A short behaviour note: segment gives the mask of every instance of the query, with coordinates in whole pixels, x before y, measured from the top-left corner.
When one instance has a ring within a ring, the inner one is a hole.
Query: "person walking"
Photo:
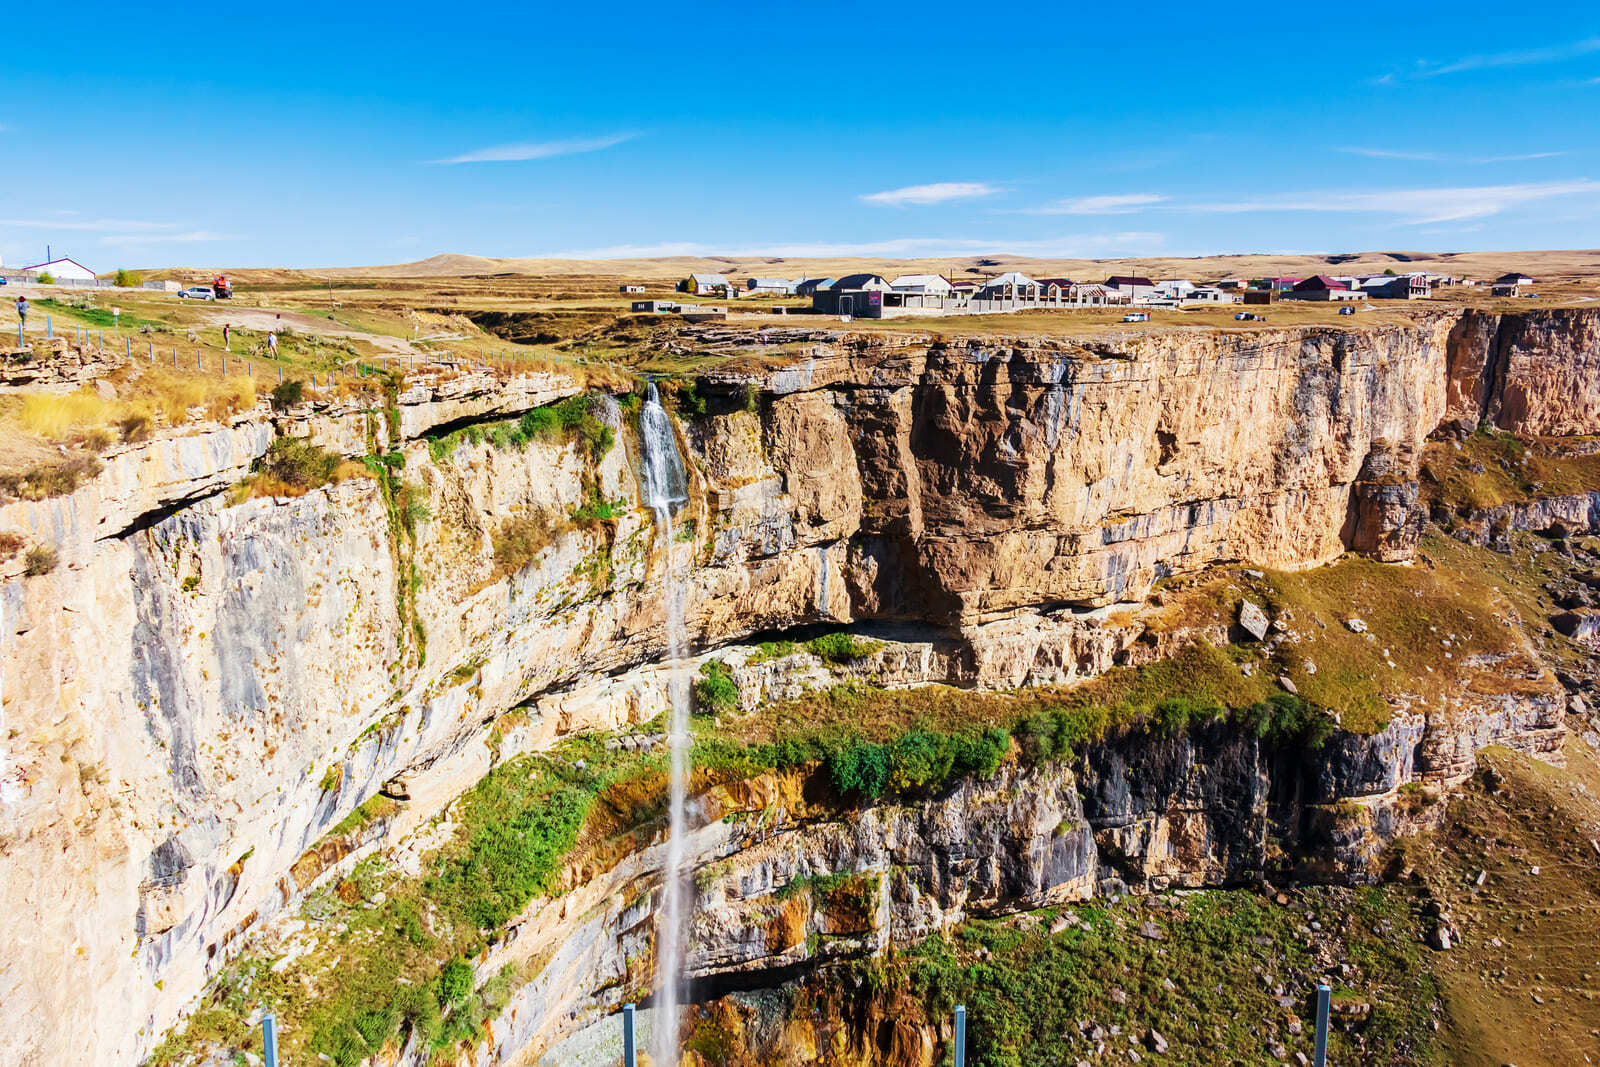
[[[15,305],[21,324],[21,328],[25,329],[27,316],[29,311],[29,305],[25,296],[19,296],[16,300]]]
[[[270,358],[277,358],[277,335],[275,331],[269,331],[267,339],[269,354]]]
[[[230,352],[231,324],[225,324],[222,332],[224,343],[224,352]]]

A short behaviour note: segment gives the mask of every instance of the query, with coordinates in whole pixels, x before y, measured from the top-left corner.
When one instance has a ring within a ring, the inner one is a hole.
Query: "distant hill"
[[[590,260],[539,258],[495,258],[449,253],[401,264],[329,268],[305,273],[335,277],[432,278],[506,274],[566,278],[632,278],[656,281],[679,278],[693,272],[721,273],[740,278],[757,275],[795,277],[870,272],[891,276],[907,273],[941,273],[971,279],[1016,269],[1035,277],[1063,276],[1091,280],[1118,273],[1146,274],[1160,278],[1187,278],[1197,282],[1222,278],[1323,273],[1370,273],[1426,269],[1480,278],[1520,269],[1538,277],[1600,276],[1600,250],[1560,251],[1483,252],[1376,251],[1314,255],[1251,254],[1192,258],[1144,257],[1121,259],[1044,259],[996,253],[980,257],[900,259],[874,258],[690,257]]]

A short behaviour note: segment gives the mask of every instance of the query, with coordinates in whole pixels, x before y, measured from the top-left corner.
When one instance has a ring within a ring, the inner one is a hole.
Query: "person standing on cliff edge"
[[[222,332],[224,343],[224,352],[230,351],[231,325],[225,323]]]

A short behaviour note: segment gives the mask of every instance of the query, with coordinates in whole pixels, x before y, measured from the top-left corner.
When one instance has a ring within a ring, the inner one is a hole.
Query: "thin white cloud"
[[[636,133],[624,132],[593,138],[560,140],[556,141],[512,143],[492,146],[468,152],[457,156],[429,161],[434,164],[445,165],[492,162],[513,162],[537,160],[600,151],[636,138]]]
[[[1001,191],[999,187],[985,182],[943,182],[911,186],[862,195],[860,200],[874,205],[900,207],[910,205],[930,205],[949,201],[981,198],[991,196]]]
[[[102,237],[100,243],[112,246],[122,246],[145,247],[172,244],[182,244],[203,243],[239,239],[234,236],[206,230],[196,230],[178,233],[170,233],[112,234]]]
[[[1600,51],[1600,37],[1592,37],[1564,44],[1540,48],[1468,56],[1440,65],[1423,64],[1418,77],[1434,77],[1480,70],[1560,62]]]
[[[1568,181],[1446,188],[1351,192],[1336,191],[1295,193],[1247,200],[1189,204],[1191,210],[1220,213],[1292,212],[1374,213],[1398,216],[1405,225],[1419,225],[1489,217],[1520,206],[1559,197],[1600,194],[1600,183],[1586,178]]]
[[[1108,194],[1064,199],[1037,208],[1027,209],[1025,213],[1051,215],[1111,215],[1132,213],[1148,207],[1166,202],[1169,198],[1163,195],[1147,194]]]
[[[106,218],[80,220],[68,218],[49,219],[0,219],[0,226],[81,231],[114,231],[154,233],[180,229],[182,224],[178,223]],[[73,215],[77,212],[63,212],[64,215]]]
[[[625,259],[671,257],[734,258],[780,257],[785,258],[839,258],[876,256],[900,258],[937,258],[943,256],[1018,254],[1058,258],[1074,258],[1150,254],[1165,247],[1165,234],[1146,232],[1122,232],[1118,233],[1072,235],[1032,240],[917,237],[853,243],[778,243],[738,249],[692,242],[672,242],[648,245],[623,245],[546,253],[539,258],[578,259]]]
[[[1336,150],[1343,153],[1378,159],[1459,164],[1491,164],[1511,162],[1521,162],[1563,157],[1571,153],[1563,151],[1553,151],[1493,156],[1460,156],[1424,151],[1411,151],[1351,146],[1340,146]]]
[[[1419,60],[1410,69],[1391,71],[1370,80],[1371,84],[1382,86],[1393,86],[1401,83],[1479,71],[1558,63],[1578,58],[1600,51],[1600,37],[1589,37],[1564,44],[1504,52],[1475,54],[1444,62]]]

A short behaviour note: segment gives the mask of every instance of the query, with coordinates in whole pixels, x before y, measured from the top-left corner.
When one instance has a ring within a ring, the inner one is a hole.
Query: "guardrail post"
[[[125,337],[125,354],[127,358],[131,360],[131,337]]]
[[[624,1067],[637,1067],[637,1046],[635,1028],[635,1004],[629,1003],[623,1006],[623,1059]]]
[[[1327,983],[1319,983],[1316,992],[1316,1017],[1315,1040],[1313,1061],[1314,1067],[1326,1067],[1331,991]]]
[[[966,1037],[966,1006],[956,1006],[955,1014],[954,1067],[965,1067],[966,1061],[965,1051]]]
[[[53,340],[53,331],[52,316],[47,315],[46,321],[47,331],[47,340]]]
[[[274,1014],[270,1011],[264,1013],[261,1020],[263,1035],[263,1050],[265,1067],[278,1067],[276,1022]]]

